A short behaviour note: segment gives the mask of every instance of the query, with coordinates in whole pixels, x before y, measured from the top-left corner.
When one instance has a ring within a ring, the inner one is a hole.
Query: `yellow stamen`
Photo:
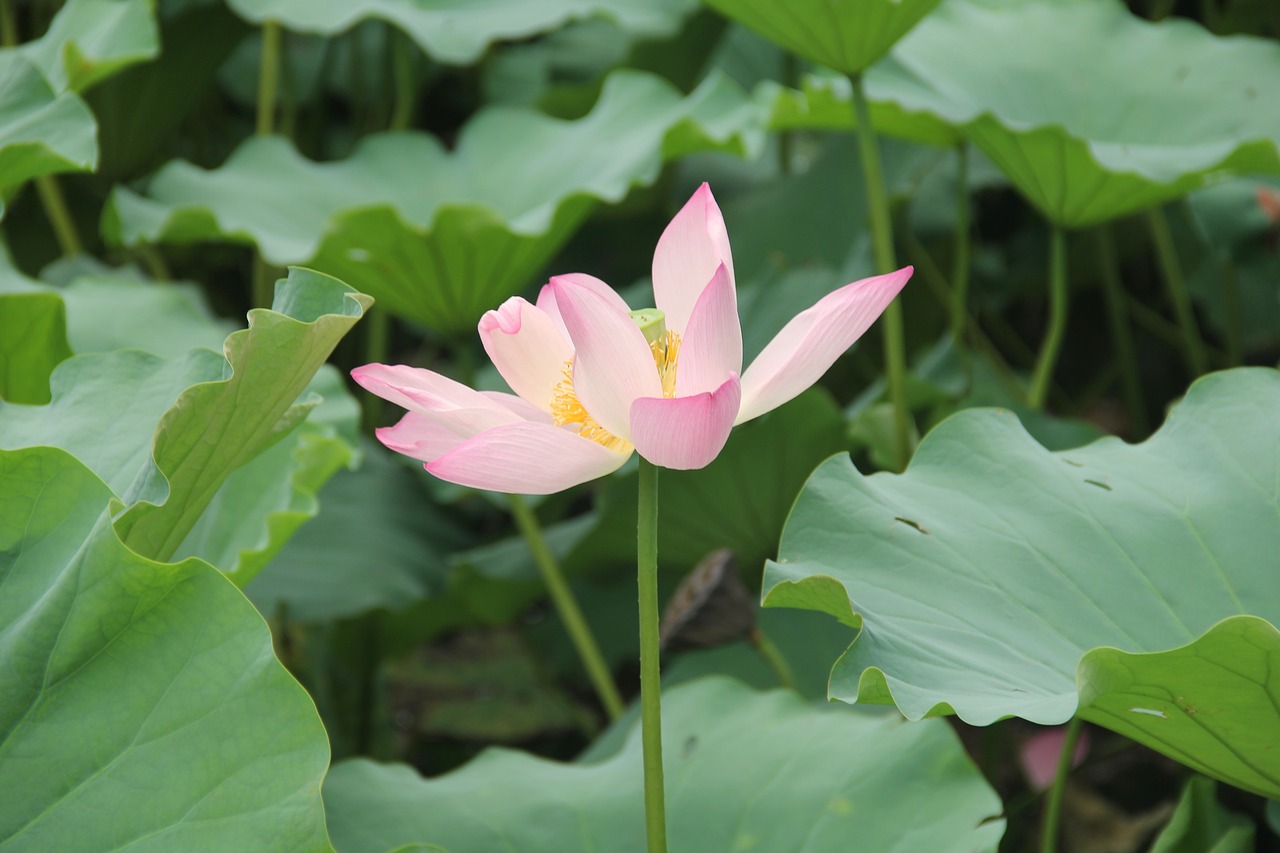
[[[558,426],[577,426],[579,435],[618,452],[629,453],[633,447],[630,442],[609,432],[594,419],[581,403],[573,386],[573,360],[569,359],[563,366],[563,378],[555,387],[550,407],[554,422]],[[674,331],[667,331],[665,335],[650,344],[661,384],[664,397],[674,397],[678,355],[682,338]]]

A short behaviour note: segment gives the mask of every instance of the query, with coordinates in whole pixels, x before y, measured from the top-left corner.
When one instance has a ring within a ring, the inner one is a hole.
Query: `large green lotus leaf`
[[[221,380],[226,361],[215,352],[195,349],[179,358],[164,359],[135,349],[75,356],[58,365],[51,378],[52,400],[48,405],[0,407],[0,447],[11,449],[39,446],[60,447],[85,463],[117,496],[125,496],[148,469],[155,427],[186,389],[196,384]]]
[[[910,726],[890,717],[871,717],[831,708],[814,708],[790,691],[759,692],[721,676],[685,684],[663,693],[664,760],[670,845],[675,853],[714,851],[877,851],[894,849],[908,832],[913,849],[944,851],[994,850],[1004,830],[1004,820],[986,820],[1000,811],[1000,801],[970,763],[953,732],[939,720]],[[616,853],[644,850],[640,732],[634,726],[621,752],[596,764],[563,764],[504,749],[491,749],[465,767],[438,779],[424,780],[408,767],[357,760],[335,765],[324,786],[330,835],[340,853],[380,853],[400,844],[431,842],[451,851],[518,850],[523,853],[607,850]]]
[[[1206,174],[1224,169],[1273,173],[1280,171],[1280,114],[1266,106],[1280,101],[1280,46],[1273,41],[1246,37],[1217,38],[1190,21],[1173,18],[1155,25],[1137,18],[1116,0],[952,0],[922,22],[866,78],[876,100],[890,101],[908,113],[924,113],[961,128],[1048,218],[1065,226],[1091,225],[1171,199],[1204,182]]]
[[[262,612],[270,615],[283,605],[294,621],[317,622],[351,617],[376,609],[400,610],[445,591],[445,552],[461,543],[460,527],[431,502],[416,476],[377,444],[364,447],[360,469],[338,472],[320,494],[320,513],[304,525],[267,567],[245,590]]]
[[[124,182],[154,171],[171,154],[180,127],[194,114],[206,108],[216,73],[251,28],[221,3],[211,3],[178,13],[162,7],[160,39],[165,48],[156,59],[124,70],[93,88],[86,97],[98,120],[98,138],[101,160],[98,171],[105,181]],[[290,56],[296,46],[291,40],[285,56]]]
[[[230,474],[176,552],[176,557],[197,556],[224,570],[238,586],[243,587],[276,556],[303,523],[317,516],[320,506],[316,496],[332,475],[353,462],[353,442],[336,434],[332,427],[315,423],[309,417],[289,438],[274,445]],[[322,372],[331,387],[320,393],[339,395],[349,401],[337,372],[330,368]],[[353,428],[358,422],[358,411],[352,411],[348,422]]]
[[[122,540],[139,553],[166,559],[175,553],[227,476],[292,431],[319,401],[295,402],[338,342],[363,315],[371,300],[335,279],[307,270],[293,269],[288,278],[277,283],[273,310],[255,309],[249,313],[249,328],[231,335],[225,343],[226,365],[222,380],[191,386],[163,416],[156,430],[151,465],[124,497],[130,508],[115,523]]]
[[[848,74],[860,72],[872,65],[937,5],[940,0],[792,0],[783,4],[766,0],[706,0],[707,4],[729,17],[740,22],[802,57]]]
[[[152,0],[68,0],[52,21],[47,32],[39,39],[1,53],[18,53],[36,63],[58,91],[67,90],[81,92],[126,67],[153,58],[159,54],[160,47]]]
[[[96,127],[92,113],[82,99],[73,92],[56,92],[35,65],[21,56],[11,55],[0,59],[0,190],[13,188],[32,178],[60,172],[93,170],[97,164]]]
[[[199,349],[167,360],[134,349],[72,357],[54,372],[52,404],[40,406],[7,406],[0,410],[0,447],[55,446],[70,452],[92,468],[117,496],[124,496],[151,471],[153,438],[158,423],[192,385],[219,381],[228,363],[212,351]],[[234,471],[213,496],[177,553],[180,557],[197,556],[220,567],[242,586],[278,551],[301,523],[317,513],[316,492],[337,468],[351,461],[358,410],[335,371],[325,366],[303,396],[322,394],[326,405],[342,409],[336,422],[317,421],[315,413],[287,438]]]
[[[490,44],[502,40],[519,40],[556,29],[572,21],[602,16],[639,35],[661,37],[673,35],[698,5],[692,0],[356,0],[228,0],[230,6],[246,19],[256,23],[275,19],[291,30],[327,35],[341,33],[368,17],[385,20],[404,30],[426,53],[445,64],[471,64],[481,57]]]
[[[196,348],[220,350],[226,337],[237,329],[235,325],[212,314],[197,285],[180,282],[149,283],[123,272],[105,272],[75,277],[69,284],[54,291],[66,305],[67,335],[73,350],[80,354],[134,348],[168,358],[181,356]]]
[[[58,295],[34,289],[12,292],[0,285],[0,401],[25,404],[45,404],[51,399],[50,380],[51,374],[57,365],[72,355],[67,341],[65,307]]]
[[[756,87],[753,95],[770,131],[803,130],[853,131],[856,127],[852,103],[852,86],[848,77],[823,72],[804,75],[797,90],[771,81],[764,81]],[[906,111],[894,101],[896,77],[878,72],[874,67],[866,76],[865,80],[872,122],[877,132],[930,145],[954,145],[964,138],[957,126],[930,113]]]
[[[104,514],[112,492],[74,458],[55,448],[0,452],[0,618],[0,681],[0,850],[72,853],[105,851],[238,851],[260,849],[268,837],[277,850],[328,851],[319,789],[329,758],[327,739],[310,698],[276,660],[267,628],[242,595],[212,567],[194,559],[166,566],[143,559],[122,545]]]
[[[460,333],[472,327],[482,313],[529,284],[529,278],[564,243],[599,200],[617,202],[635,185],[647,185],[657,178],[664,156],[678,156],[702,146],[742,146],[734,124],[743,98],[723,77],[715,77],[688,98],[654,75],[624,70],[611,74],[593,111],[581,120],[566,122],[516,107],[484,109],[463,128],[456,148],[448,153],[434,137],[412,132],[369,136],[346,161],[317,164],[302,157],[282,138],[248,140],[219,170],[205,171],[179,161],[159,171],[145,197],[117,188],[103,219],[107,240],[131,246],[156,241],[180,243],[215,240],[253,242],[273,264],[304,263],[340,277],[377,298],[383,308],[447,332]],[[515,157],[512,140],[521,141]]]
[[[1043,724],[1061,723],[1078,712],[1233,785],[1275,796],[1280,790],[1280,719],[1273,698],[1280,686],[1280,599],[1274,579],[1275,555],[1280,552],[1277,485],[1280,481],[1280,448],[1273,428],[1280,413],[1280,371],[1251,368],[1210,375],[1195,383],[1156,436],[1136,447],[1108,438],[1085,447],[1052,454],[1031,439],[1012,415],[1002,410],[970,410],[944,421],[926,437],[905,474],[861,476],[845,457],[831,459],[812,475],[788,521],[776,561],[765,568],[765,604],[822,609],[861,631],[833,670],[829,695],[847,701],[894,702],[910,718],[948,711],[981,726],[1012,714]]]

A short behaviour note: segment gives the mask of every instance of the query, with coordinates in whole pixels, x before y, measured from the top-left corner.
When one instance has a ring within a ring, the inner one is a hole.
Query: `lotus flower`
[[[535,305],[515,296],[482,317],[478,329],[487,354],[515,394],[477,391],[431,371],[404,366],[364,365],[351,374],[364,388],[409,410],[397,425],[377,431],[386,447],[425,462],[427,471],[444,480],[471,487],[519,494],[549,494],[606,475],[623,465],[634,451],[656,465],[676,469],[704,468],[720,453],[732,428],[782,405],[813,384],[883,311],[910,278],[912,267],[851,283],[832,292],[788,322],[745,371],[730,244],[722,217],[709,187],[704,183],[667,226],[658,242],[651,268],[656,309],[632,311],[606,283],[585,274],[556,275],[540,292]]]

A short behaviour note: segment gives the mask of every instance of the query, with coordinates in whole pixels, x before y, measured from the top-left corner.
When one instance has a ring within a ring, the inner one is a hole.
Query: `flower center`
[[[583,406],[573,387],[573,358],[563,365],[563,378],[555,387],[550,407],[554,422],[558,426],[576,427],[579,435],[618,452],[629,453],[632,447],[630,442],[613,434],[600,425]],[[663,397],[674,397],[678,357],[681,341],[680,334],[666,329],[663,313],[654,309],[630,312],[648,340],[661,382]]]

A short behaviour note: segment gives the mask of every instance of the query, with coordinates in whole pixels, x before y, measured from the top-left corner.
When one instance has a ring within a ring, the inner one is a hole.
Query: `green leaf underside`
[[[58,91],[82,92],[104,79],[129,66],[155,57],[161,50],[152,0],[68,0],[51,22],[48,30],[40,39],[0,52],[0,62],[16,53],[35,63]]]
[[[719,676],[683,685],[664,693],[664,755],[669,833],[672,851],[848,851],[853,837],[859,850],[890,850],[908,826],[913,847],[942,851],[994,850],[1004,828],[1003,821],[982,822],[1000,811],[999,800],[969,762],[952,732],[938,720],[911,726],[894,719],[811,707],[794,694],[781,691],[763,694]],[[435,780],[424,780],[408,767],[357,760],[336,765],[325,784],[325,801],[331,835],[340,853],[380,853],[399,844],[431,842],[450,850],[509,850],[524,853],[606,850],[622,853],[644,850],[639,730],[634,728],[621,752],[597,764],[562,764],[503,749],[491,749],[462,769]]]
[[[863,630],[833,670],[829,694],[845,701],[895,702],[910,719],[951,710],[975,725],[1014,715],[1044,724],[1062,723],[1076,712],[1235,785],[1275,796],[1280,790],[1280,634],[1280,600],[1274,580],[1274,556],[1280,552],[1280,444],[1272,427],[1280,413],[1280,372],[1243,368],[1198,380],[1155,437],[1135,447],[1113,439],[1054,454],[1032,441],[1012,416],[999,410],[961,412],[928,434],[906,474],[860,476],[845,457],[830,460],[814,473],[789,519],[776,562],[766,566],[765,604],[820,609]]]
[[[149,242],[181,243],[220,240],[253,242],[273,264],[304,263],[341,278],[377,298],[382,308],[450,333],[469,329],[482,313],[529,284],[529,278],[565,242],[598,201],[617,202],[634,186],[655,181],[664,158],[699,147],[741,144],[726,116],[736,115],[735,98],[725,96],[727,81],[718,77],[687,98],[655,76],[626,70],[610,75],[594,111],[579,121],[565,122],[523,109],[489,108],[464,126],[456,148],[449,153],[432,137],[417,133],[382,134],[366,138],[349,159],[334,163],[311,163],[280,138],[252,139],[240,147],[220,170],[204,171],[179,161],[159,171],[145,197],[117,188],[103,222],[108,239],[131,246]],[[511,139],[521,140],[518,156],[510,156]]]
[[[56,93],[49,83],[31,62],[19,55],[0,59],[0,189],[15,187],[33,178],[61,172],[93,170],[97,164],[96,126],[91,111],[80,97],[70,92]]]
[[[359,470],[338,472],[320,495],[320,514],[305,525],[246,591],[261,611],[268,614],[285,604],[291,619],[308,622],[345,618],[379,608],[402,609],[444,590],[446,567],[442,550],[460,534],[429,500],[414,474],[378,445],[365,448]]]
[[[147,536],[161,536],[166,558],[175,553],[189,531],[195,531],[180,552],[213,562],[243,584],[279,549],[298,525],[317,511],[314,494],[335,469],[350,461],[357,410],[334,370],[319,367],[337,341],[358,318],[363,299],[335,280],[297,269],[281,287],[277,304],[285,313],[256,311],[249,331],[237,332],[226,340],[232,363],[211,350],[194,349],[167,358],[129,349],[76,355],[53,371],[51,404],[0,408],[0,447],[57,446],[78,457],[121,499],[134,507],[121,519],[120,530],[128,530],[151,512],[158,516],[133,534],[148,548]],[[98,325],[132,327],[135,318],[111,323],[112,314],[137,306],[168,306],[182,291],[116,279],[100,290],[87,278],[66,289],[35,292],[59,301],[67,293],[72,315],[87,323],[90,310],[99,306]],[[313,416],[304,427],[261,457],[253,458],[287,433],[315,404],[303,390],[322,392],[334,414],[321,423]],[[191,312],[178,326],[191,332],[190,344],[219,335],[222,324]],[[178,347],[171,330],[153,330],[138,341],[159,350]],[[77,344],[112,346],[112,333],[83,330],[72,340]],[[117,295],[120,305],[104,304]]]
[[[899,39],[938,4],[939,0],[792,0],[784,4],[769,0],[707,0],[708,5],[725,15],[742,23],[802,57],[848,74],[863,71],[884,55]]]
[[[33,405],[47,403],[50,399],[50,377],[56,366],[72,355],[66,336],[65,307],[58,295],[37,291],[0,293],[0,401]]]
[[[358,0],[229,0],[229,5],[240,15],[256,24],[271,19],[294,31],[331,35],[346,31],[362,20],[372,18],[384,20],[404,30],[430,57],[447,64],[469,64],[475,62],[492,43],[503,40],[519,40],[557,29],[573,21],[596,17],[608,18],[625,29],[644,36],[665,37],[675,34],[697,5],[693,0],[443,0]]]
[[[328,762],[327,738],[308,696],[275,659],[269,634],[260,617],[227,580],[199,560],[164,566],[139,557],[121,545],[104,513],[112,493],[92,473],[60,449],[37,448],[0,453],[0,587],[0,624],[8,625],[0,640],[0,796],[0,851],[239,851],[260,848],[264,837],[283,850],[328,850],[318,789]]]
[[[1248,817],[1226,811],[1216,800],[1216,782],[1203,776],[1193,776],[1188,782],[1171,819],[1152,845],[1148,853],[1249,853],[1254,850],[1254,825]]]
[[[222,380],[190,386],[160,420],[152,452],[153,463],[123,498],[130,507],[115,523],[123,541],[136,551],[166,560],[174,554],[225,480],[234,471],[289,433],[318,401],[294,404],[341,338],[360,318],[372,300],[335,279],[308,270],[292,269],[287,280],[279,281],[273,310],[256,309],[250,312],[249,329],[232,334],[226,342],[227,367]]]
[[[919,141],[948,144],[958,132],[974,141],[1048,218],[1065,226],[1084,226],[1105,221],[1181,196],[1218,170],[1280,173],[1280,115],[1264,106],[1280,100],[1280,47],[1270,40],[1246,37],[1217,38],[1189,20],[1173,19],[1152,25],[1111,0],[958,0],[937,8],[865,76],[877,129]],[[767,87],[759,94],[775,126],[853,127],[846,81],[811,77],[798,92]]]

